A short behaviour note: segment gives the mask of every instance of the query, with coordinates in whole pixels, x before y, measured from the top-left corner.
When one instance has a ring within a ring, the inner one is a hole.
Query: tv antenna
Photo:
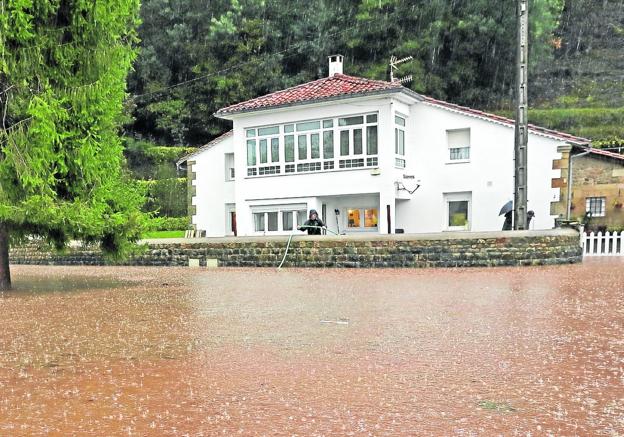
[[[391,56],[389,66],[390,64],[390,81],[392,82],[407,83],[413,80],[413,76],[411,75],[405,76],[401,78],[395,78],[394,75],[395,70],[398,70],[398,65],[409,61],[413,60],[413,56],[409,56],[399,59],[395,56]]]

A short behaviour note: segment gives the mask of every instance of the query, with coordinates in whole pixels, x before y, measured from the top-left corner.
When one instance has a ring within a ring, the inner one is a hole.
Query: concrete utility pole
[[[527,91],[528,63],[528,0],[517,0],[517,25],[516,94],[515,141],[514,145],[515,163],[514,224],[514,230],[521,230],[527,229],[527,154],[528,130],[528,119],[527,108],[528,104]]]

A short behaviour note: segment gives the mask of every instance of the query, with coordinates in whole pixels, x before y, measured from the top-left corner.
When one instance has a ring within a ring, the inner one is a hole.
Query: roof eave
[[[389,95],[400,93],[405,94],[417,101],[421,101],[425,99],[416,92],[404,87],[398,88],[392,88],[367,92],[348,94],[308,100],[303,101],[263,107],[224,112],[218,111],[213,114],[216,117],[229,120],[233,120],[236,116],[259,112],[309,105],[353,99],[367,97],[373,97]]]

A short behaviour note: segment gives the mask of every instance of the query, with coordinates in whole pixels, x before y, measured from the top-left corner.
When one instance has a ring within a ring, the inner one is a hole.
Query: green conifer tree
[[[119,127],[123,110],[126,77],[136,53],[139,0],[0,0],[0,289],[10,288],[9,240],[38,236],[60,248],[73,239],[100,244],[105,252],[118,254],[130,247],[129,243],[139,238],[144,219],[139,210],[143,200],[141,191],[127,180],[122,171],[122,147],[119,137]]]

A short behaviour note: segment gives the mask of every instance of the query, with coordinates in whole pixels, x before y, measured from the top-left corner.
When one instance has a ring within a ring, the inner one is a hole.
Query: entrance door
[[[235,237],[236,235],[237,237],[237,232],[236,215],[236,211],[230,211],[230,215],[231,231]]]

